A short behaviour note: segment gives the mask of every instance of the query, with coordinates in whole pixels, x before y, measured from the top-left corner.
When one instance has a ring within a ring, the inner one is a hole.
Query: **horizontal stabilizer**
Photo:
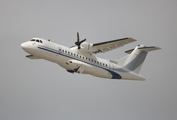
[[[40,59],[38,57],[31,55],[26,55],[27,58],[32,59]]]
[[[161,48],[154,46],[150,46],[148,47],[144,46],[142,47],[138,47],[138,49],[144,51],[148,52],[151,51],[161,49]],[[131,54],[134,49],[130,49],[130,50],[125,51],[125,53],[130,54]]]

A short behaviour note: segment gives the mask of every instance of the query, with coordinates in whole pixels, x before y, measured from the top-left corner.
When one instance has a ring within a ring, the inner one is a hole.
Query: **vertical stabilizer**
[[[139,45],[137,46],[133,49],[126,51],[124,52],[130,54],[126,56],[119,60],[118,61],[119,64],[125,68],[136,73],[139,73],[140,70],[146,57],[148,52],[151,51],[161,49],[158,47],[153,46],[147,47],[143,45]]]

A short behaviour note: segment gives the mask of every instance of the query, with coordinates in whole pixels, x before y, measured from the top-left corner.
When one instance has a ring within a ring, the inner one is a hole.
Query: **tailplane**
[[[148,52],[151,51],[161,49],[158,47],[154,46],[150,46],[148,47],[143,45],[139,45],[137,46],[133,49],[125,51],[125,53],[130,54],[118,60],[118,63],[124,68],[134,72],[138,74],[141,68],[146,57]]]

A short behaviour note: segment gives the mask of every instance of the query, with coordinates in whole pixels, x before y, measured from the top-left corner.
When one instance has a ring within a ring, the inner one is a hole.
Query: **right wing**
[[[102,53],[113,50],[114,49],[118,48],[125,45],[126,44],[136,41],[135,39],[131,38],[127,37],[129,38],[125,38],[113,40],[104,42],[98,43],[93,44],[92,46],[94,50],[94,51],[91,52],[94,53],[96,53],[94,54],[101,52]]]

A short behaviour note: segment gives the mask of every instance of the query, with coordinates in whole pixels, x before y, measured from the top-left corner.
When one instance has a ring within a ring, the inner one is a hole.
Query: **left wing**
[[[32,59],[41,59],[37,57],[32,55],[26,55],[27,58]]]
[[[96,54],[96,53],[103,52],[103,53],[109,51],[110,51],[117,48],[125,45],[126,44],[136,41],[135,39],[131,38],[127,37],[129,38],[125,38],[113,40],[104,42],[98,43],[93,44],[92,47],[94,50],[95,51],[91,51]]]

